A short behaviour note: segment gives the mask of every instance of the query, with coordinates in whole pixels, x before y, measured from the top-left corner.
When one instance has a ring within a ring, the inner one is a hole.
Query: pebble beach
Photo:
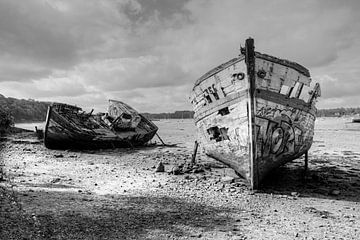
[[[200,146],[195,165],[190,165],[196,133],[193,121],[188,119],[162,120],[154,122],[159,128],[159,134],[168,146],[162,146],[159,140],[154,138],[151,145],[143,148],[94,150],[88,151],[62,151],[46,149],[33,132],[23,132],[10,135],[1,139],[1,163],[3,167],[3,177],[0,183],[0,239],[187,239],[360,239],[360,125],[350,123],[352,119],[342,118],[317,118],[315,126],[315,132],[313,144],[309,152],[309,170],[304,174],[304,159],[300,158],[274,171],[263,184],[260,190],[252,191],[244,180],[238,177],[233,170],[203,154]],[[158,169],[160,161],[164,168],[162,172]]]

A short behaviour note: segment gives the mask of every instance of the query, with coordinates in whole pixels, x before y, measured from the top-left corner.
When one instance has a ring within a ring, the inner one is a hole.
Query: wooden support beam
[[[1,161],[0,163],[0,182],[5,181],[5,169],[4,171],[5,163],[4,165]]]
[[[304,164],[305,176],[308,170],[308,151],[306,151],[305,154],[305,166]]]
[[[256,85],[255,80],[255,52],[254,41],[252,38],[248,38],[245,43],[245,62],[247,66],[247,70],[249,85],[249,105],[248,114],[249,118],[250,136],[251,145],[250,143],[250,160],[251,182],[251,186],[253,190],[259,188],[259,172],[257,159],[256,152],[257,152],[256,147],[256,132],[255,115],[256,111],[255,106]]]
[[[163,141],[158,134],[157,132],[156,135],[164,146],[166,146],[166,145]]]
[[[194,148],[193,152],[192,157],[191,163],[194,164],[196,163],[196,160],[195,162],[197,153],[199,143],[197,142],[199,141],[195,141]]]

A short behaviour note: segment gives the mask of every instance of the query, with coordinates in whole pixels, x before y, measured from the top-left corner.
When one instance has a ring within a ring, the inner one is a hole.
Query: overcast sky
[[[191,110],[188,100],[189,93],[195,80],[208,70],[238,55],[240,46],[249,35],[255,39],[256,50],[265,53],[295,61],[309,68],[314,82],[321,82],[322,96],[318,104],[318,108],[351,107],[360,106],[360,0],[318,0],[268,0],[256,1],[243,0],[69,0],[0,0],[0,93],[8,97],[64,102],[77,105],[88,109],[93,107],[97,110],[102,110],[107,104],[107,99],[118,99],[126,102],[141,112],[171,112],[175,110]]]

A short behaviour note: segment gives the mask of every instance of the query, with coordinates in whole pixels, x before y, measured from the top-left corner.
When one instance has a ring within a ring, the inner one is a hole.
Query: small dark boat
[[[353,121],[351,122],[356,123],[360,123],[360,118],[355,119],[357,118],[355,118],[351,120]]]
[[[320,95],[320,87],[317,83],[313,90],[309,91],[311,79],[309,71],[304,67],[296,63],[264,54],[254,51],[254,42],[251,38],[246,40],[246,45],[239,56],[228,61],[209,71],[196,81],[191,94],[190,100],[193,106],[195,123],[198,131],[198,138],[206,154],[230,166],[240,175],[248,180],[252,188],[259,188],[260,184],[272,170],[303,155],[307,156],[307,152],[311,146],[313,141],[315,119],[317,110],[315,106],[316,100]]]
[[[102,114],[85,113],[80,107],[59,103],[54,103],[48,108],[44,136],[44,143],[47,148],[54,149],[84,149],[107,148],[140,146],[145,144],[153,138],[159,128],[149,120],[140,114],[128,105],[122,102],[113,100],[109,100],[109,106],[108,113]]]

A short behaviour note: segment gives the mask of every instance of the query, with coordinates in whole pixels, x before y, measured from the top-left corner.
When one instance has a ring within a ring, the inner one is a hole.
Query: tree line
[[[143,113],[141,114],[151,120],[162,119],[186,119],[193,118],[195,112],[191,111],[183,110],[185,111],[176,111],[172,113]]]
[[[322,117],[335,117],[346,116],[350,116],[359,115],[360,113],[360,107],[356,107],[358,108],[343,108],[325,109],[319,109],[317,112],[317,116]]]
[[[47,109],[50,104],[49,102],[43,102],[37,101],[30,99],[27,100],[23,99],[18,99],[10,97],[5,97],[0,94],[0,132],[17,122],[30,122],[45,121]]]
[[[0,94],[0,132],[7,128],[15,123],[22,122],[30,122],[45,121],[47,109],[51,102],[46,102],[36,101],[32,99],[24,100],[26,99],[18,99],[10,97],[5,97]],[[322,117],[332,117],[360,115],[360,107],[355,108],[345,108],[323,109],[319,109],[317,112],[317,116]],[[185,111],[177,111],[170,113],[141,113],[146,117],[152,120],[161,119],[191,119],[194,115],[194,111],[183,110]]]

